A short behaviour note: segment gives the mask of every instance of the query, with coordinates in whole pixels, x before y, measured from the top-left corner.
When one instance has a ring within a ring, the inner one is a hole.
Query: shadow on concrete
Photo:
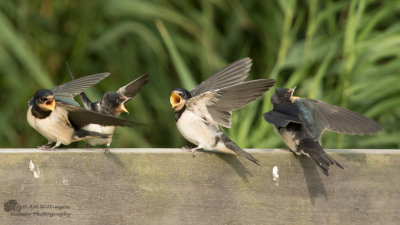
[[[114,164],[123,169],[127,169],[126,168],[124,164],[120,159],[118,156],[118,154],[112,153],[112,149],[110,153],[104,153],[104,156],[112,161],[113,161]]]
[[[313,160],[305,156],[298,156],[294,154],[297,159],[299,160],[304,173],[305,179],[307,186],[309,194],[310,199],[313,205],[314,205],[315,201],[319,196],[323,196],[326,201],[328,198],[327,193],[325,189],[324,185],[320,176],[326,176],[320,172],[318,168],[315,164]]]
[[[248,183],[247,175],[253,176],[252,175],[247,169],[237,158],[237,156],[226,154],[220,154],[216,153],[216,157],[217,156],[224,161],[230,165],[241,178],[245,183]]]

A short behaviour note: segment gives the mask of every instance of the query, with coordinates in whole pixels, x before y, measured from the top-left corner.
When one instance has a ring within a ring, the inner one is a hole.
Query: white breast
[[[179,130],[183,137],[192,143],[206,150],[213,150],[215,144],[215,140],[216,132],[217,128],[212,129],[211,127],[206,125],[206,121],[196,114],[189,110],[185,110],[185,111],[177,122],[178,131]]]
[[[275,128],[275,125],[274,127],[276,132],[277,133],[279,134],[284,142],[290,149],[291,150],[297,154],[298,154],[297,150],[299,143],[296,137],[295,139],[295,135],[296,136],[294,132],[290,132],[285,129],[287,128],[280,128],[279,130]]]
[[[60,142],[66,146],[72,142],[72,138],[74,131],[72,127],[68,125],[67,112],[66,110],[61,108],[57,108],[47,117],[43,119],[39,119],[34,117],[31,112],[31,106],[30,106],[27,113],[27,119],[29,124],[36,130],[50,141],[55,142]]]
[[[94,146],[97,145],[101,145],[109,143],[111,143],[112,137],[115,127],[113,126],[103,126],[96,124],[90,124],[82,128],[83,129],[94,132],[105,134],[110,134],[110,137],[108,138],[93,138],[87,139],[87,141],[90,145]]]
[[[95,132],[106,134],[113,134],[115,127],[113,126],[102,126],[98,124],[91,124],[84,126],[82,129],[90,131]]]

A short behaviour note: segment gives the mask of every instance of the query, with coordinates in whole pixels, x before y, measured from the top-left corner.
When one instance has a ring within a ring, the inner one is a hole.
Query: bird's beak
[[[120,110],[121,112],[125,112],[129,114],[129,112],[125,107],[123,103],[120,105]]]
[[[120,108],[121,112],[125,112],[129,114],[129,111],[125,108],[124,104],[132,98],[133,97],[125,97],[125,100],[121,103]]]
[[[289,89],[291,93],[291,95],[292,97],[294,92],[296,88],[296,87],[295,87],[291,89]]]
[[[172,107],[173,108],[178,105],[181,101],[182,100],[181,96],[180,96],[174,91],[173,91],[170,97],[170,103]]]
[[[293,87],[295,88],[289,89],[290,95],[290,99],[293,104],[294,102],[295,101],[297,97],[293,96],[294,92],[296,88],[297,87]]]
[[[48,100],[44,103],[44,107],[52,111],[55,109],[55,102],[56,104],[54,96],[50,96],[49,99],[50,100]]]

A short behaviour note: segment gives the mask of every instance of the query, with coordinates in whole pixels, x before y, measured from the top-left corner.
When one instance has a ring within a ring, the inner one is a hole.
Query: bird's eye
[[[42,101],[46,101],[48,99],[45,97],[41,97],[41,99]]]
[[[117,99],[116,102],[118,105],[120,103],[120,99]]]

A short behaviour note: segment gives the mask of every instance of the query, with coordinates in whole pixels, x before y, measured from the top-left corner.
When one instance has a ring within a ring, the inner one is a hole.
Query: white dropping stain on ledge
[[[34,164],[31,159],[29,163],[29,168],[32,173],[34,170]]]
[[[36,178],[36,179],[40,177],[40,172],[39,165],[36,165],[36,168],[38,169],[34,170],[34,178]]]
[[[64,185],[68,185],[68,179],[63,176],[62,181]]]
[[[33,172],[34,179],[35,177],[36,179],[40,177],[40,172],[39,165],[35,165],[32,161],[33,160],[30,160],[29,165],[30,166],[28,166],[31,172]]]
[[[275,181],[276,186],[280,185],[279,184],[279,180],[278,167],[276,166],[274,166],[272,170],[272,176],[274,183]]]

